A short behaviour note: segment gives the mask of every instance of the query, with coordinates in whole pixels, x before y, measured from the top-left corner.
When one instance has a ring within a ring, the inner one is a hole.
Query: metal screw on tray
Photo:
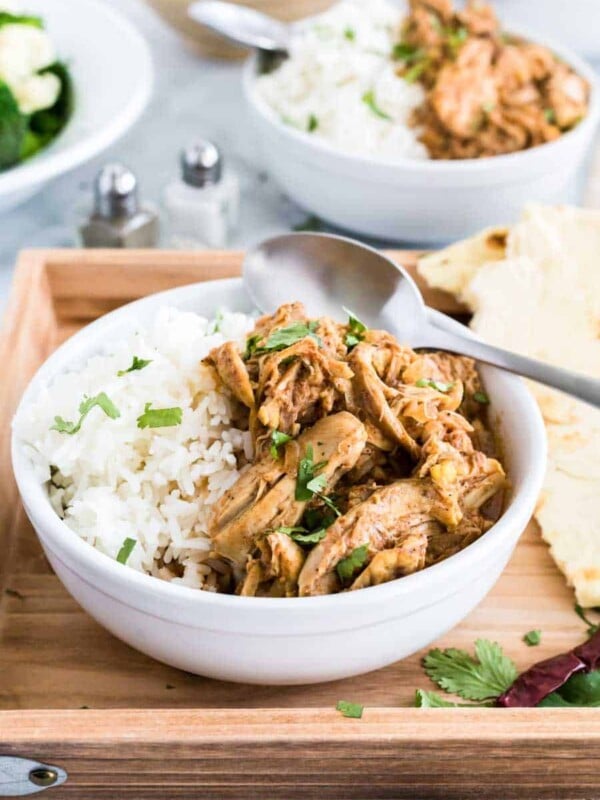
[[[159,231],[158,214],[151,205],[140,205],[136,175],[123,164],[113,163],[103,167],[96,177],[94,185],[94,206],[91,216],[79,227],[83,246],[93,248],[143,248],[154,247],[158,244]]]
[[[183,150],[180,156],[181,177],[167,185],[164,192],[164,204],[168,216],[170,245],[176,248],[221,248],[226,245],[230,234],[237,224],[239,213],[239,185],[236,175],[224,166],[224,160],[217,146],[208,140],[199,140]]]

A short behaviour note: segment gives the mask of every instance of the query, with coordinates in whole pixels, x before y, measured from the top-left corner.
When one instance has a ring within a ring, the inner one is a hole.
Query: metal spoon
[[[328,315],[340,319],[342,306],[352,310],[367,326],[386,329],[414,348],[430,348],[461,354],[524,376],[562,391],[600,408],[600,381],[483,343],[467,334],[463,335],[437,327],[430,317],[418,287],[404,269],[378,251],[345,237],[313,233],[291,233],[266,240],[248,252],[243,263],[244,285],[252,300],[261,311],[270,312],[284,302],[302,301],[312,316]]]
[[[237,45],[263,51],[287,53],[289,48],[290,32],[290,26],[251,8],[217,0],[203,0],[193,3],[188,9],[188,16],[192,19]]]

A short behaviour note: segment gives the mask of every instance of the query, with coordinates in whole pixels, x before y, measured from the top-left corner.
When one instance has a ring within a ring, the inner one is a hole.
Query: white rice
[[[257,79],[257,92],[283,121],[304,131],[308,130],[311,117],[318,123],[311,135],[321,137],[339,149],[359,155],[376,155],[390,159],[407,158],[428,159],[427,149],[418,140],[418,131],[408,125],[411,113],[424,100],[424,91],[418,83],[409,83],[395,74],[395,64],[390,57],[401,15],[400,9],[382,0],[342,0],[303,28],[292,40],[290,55],[278,69]],[[392,119],[385,119],[375,113],[362,99],[367,92],[372,92],[378,108]]]
[[[212,348],[228,340],[245,341],[245,335],[253,326],[253,317],[223,311],[213,323],[193,313],[162,308],[152,325],[106,347],[103,354],[90,358],[82,369],[59,376],[14,420],[14,428],[30,454],[40,480],[47,484],[52,505],[68,526],[84,540],[114,559],[127,537],[137,542],[126,563],[131,568],[201,589],[210,570],[204,562],[208,554],[207,522],[212,505],[239,477],[237,456],[252,457],[250,434],[232,427],[230,400],[218,387],[211,370],[199,363]],[[121,414],[113,420],[99,407],[91,409],[78,432],[72,435],[51,430],[56,415],[73,422],[79,419],[78,407],[84,396],[94,396],[104,391]],[[180,426],[139,429],[137,421],[148,402],[155,409],[179,407],[184,411]],[[147,366],[119,377],[117,373],[130,367],[134,355],[152,362]],[[183,569],[183,577],[173,577],[163,566],[174,561]]]

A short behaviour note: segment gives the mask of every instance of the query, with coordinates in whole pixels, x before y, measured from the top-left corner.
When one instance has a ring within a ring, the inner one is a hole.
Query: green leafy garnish
[[[572,676],[564,685],[541,701],[537,707],[600,707],[600,671],[596,670],[588,673],[579,673]]]
[[[344,30],[344,37],[349,41],[354,42],[356,38],[356,33],[354,29],[350,27],[346,27]]]
[[[552,108],[546,108],[543,113],[545,118],[548,123],[552,124],[556,123],[556,113],[554,109]]]
[[[271,433],[271,439],[272,443],[269,451],[274,460],[277,460],[279,457],[279,448],[285,444],[293,439],[293,437],[277,430],[273,430]]]
[[[308,484],[315,480],[316,472],[324,467],[326,462],[315,463],[313,447],[309,444],[306,449],[305,455],[300,461],[298,465],[297,478],[295,492],[295,500],[302,502],[309,501],[314,496],[314,491],[309,488]],[[324,487],[324,484],[319,484]]]
[[[294,541],[300,544],[315,544],[321,541],[326,536],[326,528],[321,528],[314,531],[310,531],[301,526],[296,526],[294,527],[281,527],[275,530],[277,532],[290,536]]]
[[[365,544],[356,548],[345,558],[339,561],[336,567],[338,575],[342,581],[350,580],[357,571],[364,565],[368,557],[368,545]]]
[[[122,545],[116,558],[117,561],[122,564],[126,564],[138,540],[131,538],[127,537],[124,541]]]
[[[321,348],[322,344],[322,340],[315,332],[318,326],[318,321],[311,321],[307,323],[301,322],[295,322],[283,328],[274,331],[269,337],[264,345],[259,347],[255,346],[253,352],[255,354],[263,354],[269,352],[276,352],[287,348],[304,338],[309,337],[313,338]]]
[[[590,637],[592,636],[600,630],[600,624],[594,623],[590,621],[581,605],[575,604],[574,608],[575,612],[580,618],[588,627],[587,632]]]
[[[373,90],[370,90],[362,95],[362,100],[370,109],[375,115],[383,119],[388,120],[393,119],[377,105],[375,97]]]
[[[120,417],[120,412],[105,393],[102,392],[93,397],[89,397],[85,396],[79,406],[79,419],[76,423],[64,420],[61,416],[55,416],[53,425],[49,430],[55,430],[61,433],[72,435],[79,431],[85,418],[94,407],[100,407],[109,418],[114,419]]]
[[[152,360],[147,360],[139,358],[134,355],[131,365],[127,369],[118,371],[117,376],[121,377],[128,373],[135,371],[142,370],[152,362]]]
[[[367,330],[367,326],[348,309],[344,307],[344,311],[347,313],[349,318],[348,323],[348,332],[345,337],[344,341],[347,347],[351,349],[364,339],[364,334]]]
[[[323,224],[319,217],[315,215],[309,215],[304,221],[292,227],[295,232],[320,232],[323,228]]]
[[[443,698],[442,696],[435,692],[416,689],[415,706],[419,708],[455,708],[459,707],[466,708],[491,707],[492,703],[461,703],[451,702]]]
[[[319,125],[318,118],[313,114],[311,114],[308,119],[307,128],[308,132],[312,132],[316,130],[317,129]]]
[[[224,313],[222,309],[218,309],[213,320],[210,325],[207,332],[210,334],[220,332],[222,324],[224,317]]]
[[[417,381],[415,385],[420,388],[431,388],[435,390],[440,392],[445,393],[449,392],[453,387],[455,383],[448,383],[424,378]]]
[[[434,649],[426,655],[423,662],[426,674],[441,688],[468,700],[487,700],[498,696],[510,687],[517,677],[517,669],[512,660],[505,655],[498,644],[484,639],[478,639],[475,644],[475,658],[463,650],[451,648],[446,650]]]
[[[359,719],[362,717],[364,706],[360,704],[342,700],[339,700],[336,706],[336,710],[341,712],[344,717]]]
[[[428,62],[425,58],[412,66],[405,72],[401,76],[407,83],[411,84],[416,82],[421,76],[427,67],[428,66]]]
[[[462,46],[468,38],[468,31],[464,27],[460,27],[456,30],[451,30],[448,34],[448,44],[453,56],[456,56]]]
[[[419,61],[424,57],[425,53],[424,49],[405,43],[401,42],[394,45],[392,51],[392,59],[397,60],[404,61],[408,63]]]
[[[262,337],[258,334],[254,334],[249,336],[246,342],[246,348],[242,358],[247,359],[251,358],[255,354],[258,349],[258,345]]]
[[[11,13],[7,11],[0,11],[0,27],[11,24],[27,25],[41,29],[45,27],[41,17],[29,15],[20,15]]]
[[[151,409],[151,403],[146,403],[144,409],[144,413],[137,418],[137,425],[139,429],[149,428],[172,427],[179,425],[182,421],[183,412],[181,408],[177,407],[158,409]]]
[[[540,644],[541,640],[541,630],[532,630],[523,635],[523,641],[529,646],[536,646]]]
[[[485,392],[478,391],[473,394],[473,399],[478,403],[486,405],[490,403],[489,397]]]

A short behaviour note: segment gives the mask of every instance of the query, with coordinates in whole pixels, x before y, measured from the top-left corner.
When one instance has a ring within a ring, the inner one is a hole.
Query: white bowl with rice
[[[424,96],[420,85],[397,78],[389,55],[393,39],[390,27],[399,23],[399,9],[379,0],[366,7],[356,0],[347,0],[321,16],[304,22],[295,57],[286,61],[280,70],[263,76],[258,57],[249,57],[243,72],[244,95],[264,164],[287,194],[308,211],[343,229],[391,240],[439,244],[467,236],[484,227],[516,221],[526,202],[577,203],[582,187],[582,170],[600,120],[599,81],[593,68],[570,50],[527,31],[515,32],[525,39],[547,46],[591,85],[588,113],[580,123],[554,141],[511,154],[465,160],[431,160],[415,129],[408,125],[411,113]],[[325,27],[327,39],[320,41],[320,26]],[[363,102],[371,93],[377,103]]]
[[[206,521],[211,505],[238,475],[236,456],[250,446],[246,434],[235,429],[227,398],[199,369],[199,360],[224,337],[240,338],[252,325],[251,308],[239,279],[186,286],[146,298],[107,315],[74,336],[52,355],[30,383],[15,417],[12,450],[14,469],[23,504],[54,570],[72,595],[97,621],[122,640],[157,659],[190,672],[226,680],[267,684],[297,684],[332,680],[377,669],[420,650],[464,618],[488,592],[501,573],[533,511],[545,470],[545,435],[538,408],[520,380],[488,366],[481,370],[502,437],[512,490],[502,517],[484,536],[459,553],[414,575],[360,591],[317,597],[289,598],[239,597],[201,590],[211,570],[205,564],[209,548]],[[49,428],[77,422],[82,395],[98,398],[103,391],[120,413],[118,418],[105,403],[90,409],[76,435],[68,435]],[[181,407],[181,423],[172,427],[140,428],[138,420],[150,411]],[[218,317],[222,331],[213,332],[208,321],[220,307],[233,310]],[[457,324],[432,311],[439,325],[451,328]],[[127,373],[136,357],[152,363]],[[177,575],[164,566],[178,561]],[[134,545],[123,555],[127,539]]]

